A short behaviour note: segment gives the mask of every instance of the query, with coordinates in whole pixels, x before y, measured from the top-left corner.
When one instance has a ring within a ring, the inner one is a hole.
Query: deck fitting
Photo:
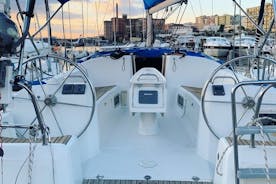
[[[193,176],[192,179],[193,181],[197,182],[201,179],[199,177],[195,176]]]
[[[148,182],[151,178],[151,176],[150,175],[146,175],[145,177],[144,175],[144,179]]]

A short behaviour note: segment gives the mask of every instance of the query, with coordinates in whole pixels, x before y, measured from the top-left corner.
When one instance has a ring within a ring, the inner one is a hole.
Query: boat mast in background
[[[118,25],[117,27],[118,21],[118,3],[116,3],[115,8],[115,15],[117,16],[115,16],[114,31],[114,45],[117,45],[117,29]]]
[[[49,4],[48,0],[43,1],[45,2],[46,14],[46,21],[50,19],[50,11]],[[51,28],[51,24],[49,20],[48,27],[48,44],[51,45],[52,45],[52,37]]]
[[[131,9],[130,11],[131,5],[130,4],[130,0],[129,1],[129,21],[130,31],[130,35],[129,40],[131,44],[132,42],[132,29],[131,18],[130,14],[131,16]]]
[[[153,42],[153,32],[152,25],[153,27],[152,20],[152,14],[157,12],[167,7],[171,6],[175,4],[185,2],[183,3],[187,4],[188,0],[144,0],[145,7],[146,11],[147,28],[147,32],[146,36],[147,36],[146,46],[148,47],[152,46]]]

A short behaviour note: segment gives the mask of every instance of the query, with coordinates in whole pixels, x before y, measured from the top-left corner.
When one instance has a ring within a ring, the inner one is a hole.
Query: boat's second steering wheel
[[[228,97],[230,97],[231,90],[234,85],[241,82],[248,81],[276,80],[276,73],[274,70],[276,66],[276,61],[270,58],[265,57],[261,56],[249,55],[248,56],[244,56],[233,59],[221,65],[212,73],[210,77],[207,81],[202,91],[201,101],[201,105],[202,113],[204,120],[209,129],[215,137],[219,139],[221,137],[230,135],[224,135],[217,129],[215,125],[227,119],[231,118],[231,98],[212,98],[212,93],[208,90],[212,90],[213,85],[219,84],[221,86],[228,87],[226,93],[228,93]],[[264,85],[256,86],[254,86],[254,91],[249,91],[243,87],[241,87],[240,92],[240,101],[238,102],[243,112],[239,113],[238,124],[251,118],[256,112],[255,107],[256,103],[256,99],[261,90],[264,88]],[[219,104],[226,104],[219,107],[224,108],[224,112],[228,115],[224,120],[222,119],[216,121],[216,118],[223,116],[223,115],[218,116],[212,112],[212,107],[218,107],[216,106],[212,106],[214,103]],[[228,128],[232,127],[231,123]]]

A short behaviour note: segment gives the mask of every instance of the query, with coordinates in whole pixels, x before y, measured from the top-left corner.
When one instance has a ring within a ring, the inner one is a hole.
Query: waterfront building
[[[218,15],[212,16],[208,16],[204,15],[202,16],[196,17],[195,21],[196,20],[195,24],[198,29],[202,29],[207,25],[213,25],[215,22],[215,17]]]
[[[215,16],[215,25],[221,25],[228,26],[233,25],[233,16],[231,15],[226,14],[219,16]]]
[[[266,3],[268,4],[265,4],[264,14],[263,27],[266,31],[269,29],[270,23],[273,18],[274,15],[273,10],[273,5],[270,3]],[[255,7],[247,8],[247,12],[251,17],[252,18],[253,18],[256,22],[259,14],[259,12],[260,6]],[[255,29],[255,26],[251,23],[249,19],[247,17],[245,27],[250,30]],[[271,30],[274,32],[275,32],[275,27]]]
[[[105,39],[109,40],[113,40],[112,24],[112,21],[104,21],[104,35]]]
[[[166,25],[166,29],[167,33],[178,35],[190,35],[194,32],[198,30],[195,27],[193,23],[191,23],[177,24],[171,23]]]
[[[121,18],[115,17],[111,18],[111,21],[104,21],[104,35],[105,39],[107,39],[111,41],[114,40],[114,35],[116,35],[116,39],[118,42],[129,41],[130,37],[130,24],[131,22],[131,26],[132,38],[136,40],[139,39],[145,39],[146,35],[146,19],[144,18],[140,18],[128,19],[126,14],[123,14]],[[164,33],[165,31],[165,19],[153,19],[153,25],[154,33],[157,34]]]

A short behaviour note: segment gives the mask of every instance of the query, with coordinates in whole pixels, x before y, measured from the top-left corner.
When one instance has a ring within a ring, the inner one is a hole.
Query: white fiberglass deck
[[[153,180],[160,180],[189,181],[195,176],[199,177],[201,181],[211,181],[213,176],[212,172],[213,168],[208,162],[197,155],[196,150],[196,141],[194,135],[189,134],[194,131],[191,122],[180,122],[180,119],[176,117],[159,117],[160,125],[160,131],[158,135],[152,136],[144,136],[138,134],[138,116],[131,117],[127,111],[122,114],[114,116],[112,122],[100,122],[101,136],[101,150],[99,154],[88,160],[84,166],[84,178],[96,178],[97,175],[104,176],[104,179],[126,179],[133,180],[138,179],[143,180],[145,175],[150,175]]]

